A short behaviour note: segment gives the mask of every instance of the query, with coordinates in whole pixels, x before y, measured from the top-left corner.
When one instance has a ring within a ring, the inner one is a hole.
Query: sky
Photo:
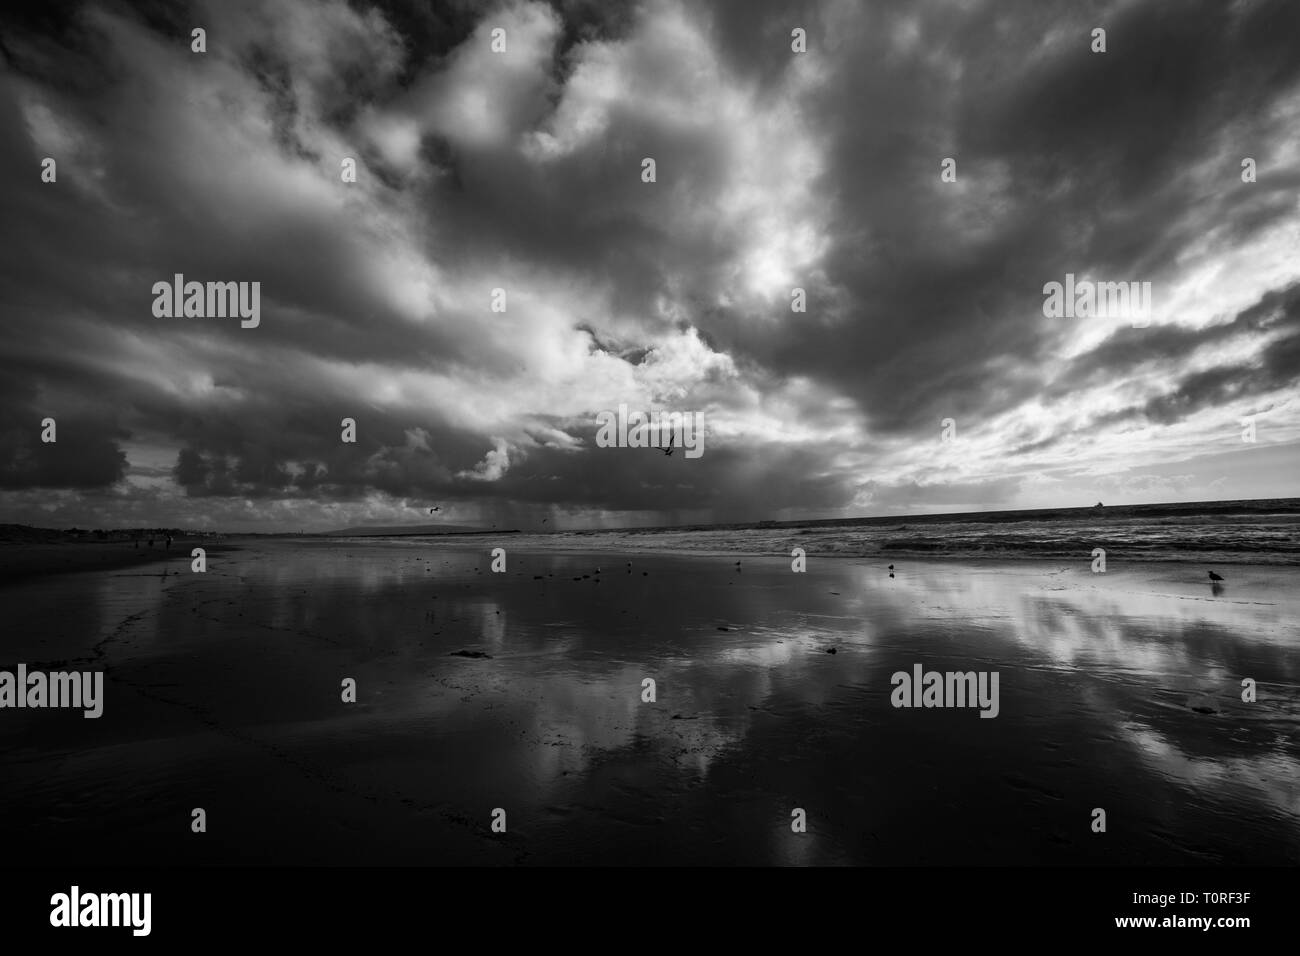
[[[1300,5],[1290,0],[1015,0],[865,3],[840,0],[457,2],[290,0],[131,4],[90,1],[0,13],[0,521],[58,527],[180,526],[244,532],[419,523],[561,529],[1295,496],[1300,462],[1300,55]],[[600,444],[597,417],[620,408],[698,415],[702,454]],[[223,315],[156,315],[154,283],[259,282],[258,324]],[[1151,309],[1045,309],[1047,286],[1074,283],[1140,283]]]

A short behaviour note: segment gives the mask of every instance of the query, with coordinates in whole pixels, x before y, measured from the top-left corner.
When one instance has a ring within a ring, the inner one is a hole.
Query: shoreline
[[[655,554],[669,556],[738,556],[791,559],[793,547],[802,547],[808,559],[842,559],[891,562],[899,560],[935,562],[950,561],[981,563],[1045,561],[1089,564],[1092,559],[1089,551],[1065,553],[1038,553],[1009,550],[1001,553],[891,549],[887,551],[819,550],[813,541],[792,543],[790,549],[780,550],[739,540],[725,546],[684,547],[679,544],[622,540],[607,542],[553,538],[542,535],[516,535],[507,543],[460,540],[449,542],[441,536],[422,538],[417,536],[340,538],[313,538],[306,536],[294,540],[298,542],[344,543],[358,546],[377,545],[413,547],[419,545],[438,547],[447,543],[449,550],[465,551],[500,546],[523,553],[586,554]],[[1300,557],[1290,559],[1274,554],[1253,555],[1235,551],[1163,554],[1147,552],[1132,554],[1113,546],[1106,548],[1108,562],[1149,565],[1158,564],[1300,567]]]
[[[676,558],[739,558],[792,561],[792,548],[803,547],[807,563],[827,561],[885,566],[900,562],[936,567],[951,563],[979,567],[1047,565],[1087,569],[1093,560],[1087,552],[1064,555],[1020,552],[988,553],[837,550],[820,550],[812,540],[791,545],[790,549],[778,550],[768,542],[702,542],[699,547],[683,546],[681,542],[618,539],[603,541],[544,535],[448,539],[441,536],[343,538],[307,536],[295,537],[248,537],[216,543],[199,539],[175,542],[171,551],[116,542],[52,542],[36,543],[0,542],[0,587],[61,575],[174,565],[173,570],[188,567],[192,547],[204,547],[209,557],[241,551],[257,552],[304,548],[336,551],[340,548],[398,548],[405,550],[427,548],[448,553],[487,552],[502,546],[510,553],[534,555],[653,556]],[[1184,567],[1295,568],[1300,562],[1285,560],[1271,554],[1255,556],[1236,552],[1196,554],[1128,554],[1114,547],[1106,549],[1111,572],[1129,568]]]
[[[192,539],[188,541],[174,541],[170,552],[164,546],[135,548],[127,542],[58,542],[28,543],[0,542],[0,587],[15,583],[64,574],[102,571],[106,572],[171,563],[188,565],[192,547],[203,547],[209,556],[239,550],[238,546],[225,542],[218,544]]]

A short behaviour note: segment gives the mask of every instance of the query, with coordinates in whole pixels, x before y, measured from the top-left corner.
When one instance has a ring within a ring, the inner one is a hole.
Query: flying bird
[[[435,512],[440,511],[440,507],[434,507],[430,509],[430,513],[434,513]]]
[[[670,439],[669,443],[667,447],[663,449],[665,455],[671,456],[673,452],[673,438],[670,434]]]
[[[1209,577],[1212,582],[1217,582],[1225,580],[1221,576],[1216,573],[1212,571],[1208,571]]]

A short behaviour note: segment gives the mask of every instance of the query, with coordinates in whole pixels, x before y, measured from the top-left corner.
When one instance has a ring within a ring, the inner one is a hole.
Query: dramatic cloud
[[[771,518],[1289,495],[1300,454],[1296,385],[1300,364],[1300,7],[1288,0],[861,4],[854,2],[362,2],[287,0],[134,5],[89,0],[36,16],[0,13],[0,229],[8,255],[0,269],[0,521],[103,525],[157,523],[271,530],[427,521],[430,500],[448,523],[562,527]],[[596,445],[596,414],[620,407],[704,413],[703,456]],[[155,317],[153,286],[179,275],[197,282],[260,282],[260,322],[245,329],[237,317]],[[1044,285],[1069,275],[1082,282],[1150,282],[1153,312],[1045,317]],[[42,442],[42,419],[58,421],[57,443]],[[1107,52],[1092,52],[1095,27],[1107,30]],[[193,29],[206,30],[206,52],[191,51]],[[792,51],[793,29],[806,32],[806,53]],[[44,159],[56,160],[57,180],[42,181]]]

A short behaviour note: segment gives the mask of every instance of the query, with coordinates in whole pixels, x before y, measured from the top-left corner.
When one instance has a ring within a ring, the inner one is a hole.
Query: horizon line
[[[57,528],[0,521],[0,527],[16,527],[64,533],[74,530],[92,532],[117,532],[139,530],[184,531],[195,534],[217,534],[242,537],[257,536],[329,536],[375,528],[393,527],[391,534],[429,535],[518,534],[596,533],[638,531],[661,531],[737,527],[797,527],[803,525],[903,520],[950,519],[993,515],[1038,514],[1049,512],[1094,511],[1098,508],[1113,509],[1161,507],[1180,508],[1214,505],[1247,505],[1258,502],[1300,502],[1300,496],[1285,497],[1214,499],[1191,501],[1159,501],[1109,505],[1099,502],[1094,505],[1077,505],[1034,508],[991,509],[972,511],[935,512],[853,516],[837,518],[763,519],[669,524],[536,530],[513,528],[460,529],[455,531],[402,531],[400,525],[353,526],[319,531],[230,531],[157,526],[136,526],[83,528],[76,526]]]

